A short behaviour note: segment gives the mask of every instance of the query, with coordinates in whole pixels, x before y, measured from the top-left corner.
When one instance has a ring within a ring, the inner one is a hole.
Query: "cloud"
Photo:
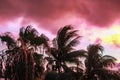
[[[100,26],[107,26],[111,24],[117,19],[119,19],[120,15],[119,16],[120,12],[120,4],[119,6],[120,0],[89,0],[85,2],[88,10],[89,10],[89,14],[85,15],[86,19],[92,24]]]
[[[119,19],[120,15],[120,4],[119,6],[120,0],[13,0],[0,0],[0,23],[6,22],[6,21],[14,19],[21,16],[24,17],[23,24],[26,24],[30,22],[28,21],[34,21],[40,24],[41,27],[42,25],[42,28],[49,30],[54,33],[55,32],[59,29],[58,28],[67,24],[71,24],[76,25],[76,23],[77,21],[79,25],[80,23],[79,19],[81,19],[81,18],[86,20],[88,24],[93,25],[95,25],[99,27],[102,27],[111,25],[115,20]]]

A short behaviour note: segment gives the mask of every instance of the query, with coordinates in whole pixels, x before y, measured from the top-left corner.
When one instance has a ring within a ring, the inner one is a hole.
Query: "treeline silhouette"
[[[77,45],[81,45],[79,43],[79,38],[81,38],[81,36],[77,34],[78,30],[74,30],[74,29],[71,25],[67,25],[59,29],[59,30],[55,38],[51,41],[48,37],[43,34],[39,34],[39,33],[36,29],[31,26],[23,27],[21,27],[19,32],[18,39],[15,39],[13,35],[9,32],[4,33],[0,35],[1,42],[5,44],[7,48],[1,51],[0,58],[0,77],[5,79],[6,80],[120,80],[120,74],[118,71],[114,71],[107,68],[109,67],[113,67],[115,64],[116,58],[113,57],[108,55],[103,55],[103,53],[104,47],[99,44],[92,44],[87,46],[87,50],[82,50],[84,49],[79,50],[75,49],[76,44]],[[82,58],[86,59],[82,62],[81,60]],[[85,68],[81,68],[81,66],[85,66]],[[72,63],[73,66],[68,66]]]

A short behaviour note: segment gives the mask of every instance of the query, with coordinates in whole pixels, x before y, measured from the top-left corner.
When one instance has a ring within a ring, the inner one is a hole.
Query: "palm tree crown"
[[[105,66],[109,66],[115,63],[116,59],[113,57],[108,55],[104,55],[103,57],[103,52],[104,48],[99,44],[91,44],[93,45],[89,45],[87,49],[88,50],[87,54],[88,52],[87,56],[88,55],[85,61],[86,71],[87,76],[88,74],[87,79],[87,80],[92,79],[92,78],[95,74],[94,71],[95,69],[96,73],[98,69],[100,73],[100,70],[102,70],[101,72],[105,71],[103,70],[104,68]],[[100,76],[97,72],[96,75],[97,74]],[[94,75],[93,74],[94,72]]]
[[[85,52],[87,51],[81,50],[75,50],[74,48],[79,42],[79,38],[81,37],[77,34],[77,30],[73,30],[73,27],[69,25],[66,26],[62,28],[58,31],[57,36],[53,41],[53,48],[51,48],[51,54],[53,59],[52,62],[56,61],[55,62],[57,71],[60,73],[61,71],[61,67],[65,70],[67,66],[65,68],[66,62],[72,62],[76,63],[79,62],[79,61],[77,57],[85,56]]]

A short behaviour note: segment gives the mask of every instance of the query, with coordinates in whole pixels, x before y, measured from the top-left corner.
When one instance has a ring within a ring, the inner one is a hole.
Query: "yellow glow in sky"
[[[110,34],[106,33],[107,35],[102,38],[102,41],[106,43],[111,44],[120,45],[120,26],[116,25],[117,26],[113,26],[110,30],[110,33],[108,33]]]

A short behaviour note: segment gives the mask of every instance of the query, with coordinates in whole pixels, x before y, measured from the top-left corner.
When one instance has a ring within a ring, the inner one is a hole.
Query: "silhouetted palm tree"
[[[69,72],[73,70],[68,69],[67,64],[66,66],[66,62],[75,63],[79,62],[78,56],[79,57],[85,57],[86,55],[85,56],[86,51],[84,50],[75,50],[74,47],[79,43],[79,39],[80,37],[77,33],[76,34],[77,30],[73,30],[73,27],[69,25],[66,26],[62,28],[58,31],[57,36],[53,41],[53,48],[51,48],[51,53],[49,61],[51,61],[48,63],[53,65],[52,66],[53,71],[55,71],[59,73],[57,74],[61,74],[63,68],[64,72]]]
[[[7,48],[8,49],[4,52],[6,53],[2,53],[3,56],[2,56],[4,60],[3,59],[5,68],[6,69],[4,73],[6,73],[4,75],[5,79],[10,78],[11,78],[12,74],[13,74],[12,69],[12,64],[14,57],[13,55],[15,54],[12,54],[12,50],[13,52],[15,47],[16,47],[16,43],[15,39],[14,39],[12,34],[9,32],[7,32],[1,35],[0,36],[1,41],[6,44]]]
[[[39,37],[37,30],[36,32],[36,29],[35,29],[30,26],[25,27],[27,28],[22,27],[20,30],[20,36],[19,40],[21,41],[22,47],[24,51],[25,55],[24,53],[25,59],[27,64],[30,62],[28,61],[31,61],[30,64],[32,63],[33,66],[32,67],[32,68],[28,70],[31,70],[32,72],[27,72],[30,73],[30,74],[30,75],[27,76],[33,76],[33,75],[34,74],[34,70],[31,69],[34,69],[33,67],[38,67],[38,65],[40,69],[40,67],[37,63],[35,66],[33,64],[34,59],[33,58],[33,53],[31,53],[31,51],[29,53],[29,50],[32,50],[35,51],[38,47],[40,50],[43,49],[42,52],[39,52],[43,54],[45,53],[45,48],[48,52],[49,50],[49,38],[47,37],[43,34],[42,33]],[[28,58],[27,57],[26,52],[27,54],[30,53]],[[32,59],[27,61],[26,59]],[[39,47],[42,46],[42,48]],[[31,73],[33,73],[33,74],[31,74]],[[27,69],[27,66],[26,67]]]
[[[86,79],[89,80],[93,80],[93,76],[97,75],[97,73],[93,75],[90,75],[94,73],[94,70],[100,70],[98,71],[102,70],[102,72],[104,72],[103,68],[104,70],[104,67],[108,66],[107,67],[111,65],[115,65],[114,64],[116,60],[114,57],[108,55],[104,55],[103,57],[103,47],[99,44],[92,44],[94,45],[89,45],[87,49],[88,51],[88,55],[85,61],[86,71]],[[99,75],[99,76],[103,76],[101,75],[103,74]]]
[[[7,32],[0,36],[2,42],[5,42],[8,48],[5,52],[6,61],[5,64],[6,69],[5,73],[7,77],[9,75],[11,76],[13,80],[34,80],[35,77],[36,79],[36,73],[41,73],[40,70],[40,69],[43,69],[41,66],[42,66],[40,62],[38,61],[40,60],[36,60],[35,56],[39,56],[40,55],[36,55],[35,50],[36,45],[35,41],[38,36],[38,32],[33,28],[30,26],[26,26],[28,27],[24,27],[20,28],[19,39],[15,40],[10,33]],[[36,68],[38,68],[39,66],[39,70],[36,71],[39,71],[35,73]],[[39,57],[37,57],[41,60],[43,58]],[[41,70],[42,71],[44,70]]]
[[[37,33],[36,29],[35,29],[30,26],[25,27],[27,28],[24,27],[20,28],[19,39],[19,40],[21,44],[21,46],[24,52],[25,65],[26,69],[26,80],[34,80],[34,61],[33,56],[31,52],[32,51],[28,51],[30,50],[35,46],[33,45],[32,45],[34,40],[38,35],[38,31]]]

